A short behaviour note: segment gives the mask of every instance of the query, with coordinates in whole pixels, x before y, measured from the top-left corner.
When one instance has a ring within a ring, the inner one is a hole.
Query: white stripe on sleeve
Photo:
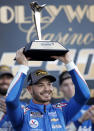
[[[30,68],[24,65],[21,65],[18,72],[17,73],[10,85],[7,92],[6,96],[8,96],[8,95],[14,86],[21,76],[21,75],[23,72],[26,76],[29,69]]]

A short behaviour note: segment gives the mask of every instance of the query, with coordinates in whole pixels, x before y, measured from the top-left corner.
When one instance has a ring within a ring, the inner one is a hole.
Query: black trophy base
[[[26,55],[24,56],[31,58],[30,60],[37,61],[53,61],[56,59],[50,57],[53,56],[59,56],[64,55],[69,51],[67,50],[60,51],[56,50],[27,50],[24,54]]]
[[[54,49],[56,50],[50,49],[51,50],[47,49],[30,49],[30,44],[27,44],[25,47],[24,52],[23,52],[25,56],[31,58],[28,60],[37,61],[53,61],[56,59],[50,57],[53,56],[62,56],[66,54],[69,50],[65,49],[67,50],[60,50],[56,49],[58,50]]]

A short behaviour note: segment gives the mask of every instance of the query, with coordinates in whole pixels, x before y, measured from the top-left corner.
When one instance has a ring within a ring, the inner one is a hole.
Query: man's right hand
[[[16,55],[16,61],[19,63],[17,64],[26,65],[27,67],[28,63],[28,57],[27,59],[23,53],[24,48],[20,48],[22,49],[17,50]]]
[[[5,99],[0,98],[0,111],[6,113],[6,106]]]
[[[90,119],[91,114],[90,113],[88,109],[82,116],[83,117],[80,117],[78,121],[81,123],[82,123],[87,120]]]
[[[91,117],[90,118],[93,124],[94,124],[94,105],[92,105],[89,110],[91,114]]]
[[[81,118],[80,117],[78,121],[81,123],[82,123],[87,120],[90,119],[91,119],[94,124],[94,105],[92,105],[83,115]]]

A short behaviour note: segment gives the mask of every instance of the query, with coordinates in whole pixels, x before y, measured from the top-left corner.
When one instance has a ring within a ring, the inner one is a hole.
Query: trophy
[[[61,56],[68,52],[68,50],[63,47],[62,44],[58,43],[58,42],[46,40],[42,40],[41,29],[41,23],[40,25],[41,18],[40,20],[41,10],[45,7],[45,3],[44,5],[40,5],[36,2],[32,2],[31,4],[30,2],[30,6],[34,13],[34,20],[37,34],[38,38],[38,40],[32,41],[30,43],[26,44],[25,49],[24,47],[24,52],[23,52],[25,56],[31,58],[28,60],[44,61],[52,61],[56,59],[52,58],[50,57],[52,56]]]

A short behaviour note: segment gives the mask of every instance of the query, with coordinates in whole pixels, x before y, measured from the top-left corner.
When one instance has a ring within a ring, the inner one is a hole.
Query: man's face
[[[42,104],[43,104],[50,101],[52,96],[53,88],[52,84],[49,79],[45,78],[42,79],[36,84],[29,87],[29,91],[33,98],[33,99]]]
[[[5,74],[6,75],[2,75],[0,78],[0,94],[5,95],[6,95],[8,89],[11,82],[13,78],[9,75]]]
[[[60,88],[61,86],[61,90],[63,93],[65,98],[66,97],[68,99],[72,98],[74,96],[75,92],[74,84],[73,83],[71,78],[67,78],[69,79],[64,80],[61,85]]]

